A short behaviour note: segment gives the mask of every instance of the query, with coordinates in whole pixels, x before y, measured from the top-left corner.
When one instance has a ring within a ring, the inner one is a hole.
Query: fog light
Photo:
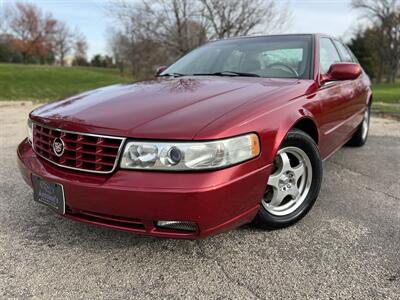
[[[194,232],[197,231],[197,226],[195,223],[186,221],[157,221],[156,224],[157,227],[171,229],[177,230],[188,231]]]

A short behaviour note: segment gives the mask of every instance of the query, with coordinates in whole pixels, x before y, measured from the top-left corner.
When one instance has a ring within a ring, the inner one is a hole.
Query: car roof
[[[337,39],[334,37],[326,34],[320,33],[290,33],[288,34],[272,34],[264,35],[244,36],[231,37],[227,38],[210,40],[210,42],[222,41],[227,40],[233,40],[258,38],[269,37],[291,36],[307,36],[322,37],[326,37],[334,39]]]

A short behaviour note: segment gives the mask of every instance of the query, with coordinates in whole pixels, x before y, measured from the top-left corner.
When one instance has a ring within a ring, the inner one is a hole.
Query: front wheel
[[[277,154],[273,163],[273,168],[266,185],[266,191],[262,200],[260,209],[254,221],[255,224],[261,227],[272,229],[287,227],[301,219],[310,210],[318,196],[322,179],[322,164],[319,152],[317,146],[312,138],[302,131],[296,129],[290,131],[283,142]]]

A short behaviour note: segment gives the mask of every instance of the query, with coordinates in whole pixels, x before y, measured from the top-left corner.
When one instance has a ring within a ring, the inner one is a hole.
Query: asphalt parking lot
[[[224,234],[197,241],[170,240],[144,237],[98,228],[64,219],[32,200],[32,192],[23,182],[17,170],[15,150],[18,143],[25,135],[26,115],[33,105],[5,102],[0,105],[0,298],[88,298],[185,298],[294,299],[305,298],[324,299],[343,298],[400,299],[400,122],[373,118],[369,140],[363,148],[344,148],[324,163],[324,179],[320,196],[313,209],[300,223],[285,230],[265,231],[246,226]]]

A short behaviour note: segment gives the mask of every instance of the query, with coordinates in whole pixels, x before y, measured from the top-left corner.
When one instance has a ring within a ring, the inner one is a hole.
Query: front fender
[[[291,129],[295,128],[298,123],[306,119],[311,120],[314,124],[317,130],[319,138],[319,133],[317,123],[313,114],[308,110],[304,108],[300,108],[299,110],[285,113],[283,119],[278,123],[282,124],[276,129],[276,133],[273,146],[267,158],[268,161],[273,161],[285,138],[288,133]]]

